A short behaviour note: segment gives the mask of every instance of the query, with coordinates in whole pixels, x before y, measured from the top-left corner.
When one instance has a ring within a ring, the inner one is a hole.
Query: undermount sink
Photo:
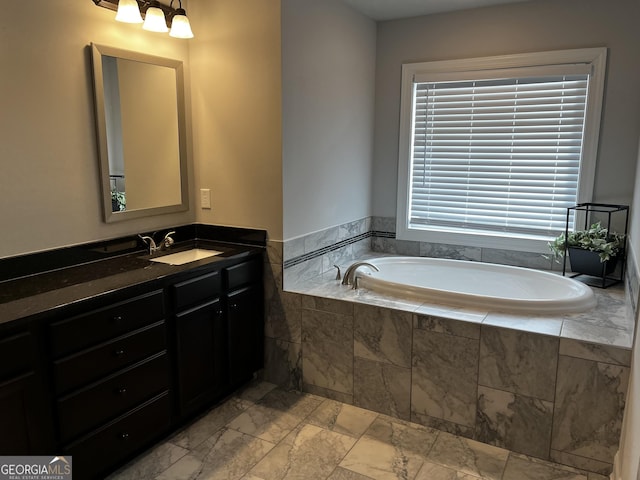
[[[163,263],[171,265],[181,265],[195,261],[218,255],[224,253],[220,251],[196,248],[192,249],[149,259],[150,261]]]

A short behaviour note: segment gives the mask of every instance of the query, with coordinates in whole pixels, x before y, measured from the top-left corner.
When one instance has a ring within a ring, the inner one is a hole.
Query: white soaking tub
[[[552,273],[524,268],[478,262],[422,257],[381,257],[365,260],[379,268],[379,273],[365,266],[357,269],[358,286],[377,292],[401,298],[465,307],[518,312],[532,314],[559,314],[586,311],[596,306],[596,298],[591,288],[578,281]]]

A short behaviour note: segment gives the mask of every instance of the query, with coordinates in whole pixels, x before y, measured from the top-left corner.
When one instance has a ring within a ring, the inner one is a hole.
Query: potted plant
[[[572,272],[601,277],[612,273],[615,268],[620,254],[624,251],[625,243],[625,236],[617,233],[611,233],[598,222],[591,225],[590,229],[569,232],[565,239],[565,233],[560,234],[554,241],[547,243],[554,257],[559,263],[559,258],[564,256],[568,252]]]
[[[126,201],[125,192],[121,192],[117,190],[112,188],[111,190],[112,212],[117,212],[126,210]]]

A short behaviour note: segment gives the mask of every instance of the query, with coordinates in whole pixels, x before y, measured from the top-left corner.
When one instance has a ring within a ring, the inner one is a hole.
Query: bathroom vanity
[[[217,249],[222,254],[180,265],[170,265],[153,262],[140,251],[40,275],[2,282],[3,291],[0,306],[0,423],[3,433],[0,437],[0,451],[5,455],[72,455],[74,473],[80,478],[99,478],[248,381],[263,365],[263,247],[199,241],[197,247]],[[60,288],[51,288],[57,281]]]

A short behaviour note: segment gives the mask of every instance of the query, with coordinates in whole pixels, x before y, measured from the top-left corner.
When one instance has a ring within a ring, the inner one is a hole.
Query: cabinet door
[[[263,366],[263,296],[261,284],[255,284],[230,293],[227,301],[229,336],[229,353],[231,384],[236,386],[251,378],[252,374]]]
[[[210,402],[224,391],[228,382],[227,347],[226,343],[227,333],[223,310],[219,299],[217,299],[176,315],[177,339],[177,355],[179,386],[180,415],[188,414]]]
[[[34,387],[35,378],[34,374],[29,373],[0,384],[0,442],[0,452],[4,455],[26,455],[35,453],[40,447],[42,432],[38,431],[44,427],[38,424],[34,413],[37,408],[34,401],[39,397]]]
[[[20,455],[47,454],[53,443],[53,432],[51,414],[47,404],[47,395],[41,376],[36,373],[38,360],[34,358],[34,336],[26,331],[15,335],[0,339],[0,455]]]

